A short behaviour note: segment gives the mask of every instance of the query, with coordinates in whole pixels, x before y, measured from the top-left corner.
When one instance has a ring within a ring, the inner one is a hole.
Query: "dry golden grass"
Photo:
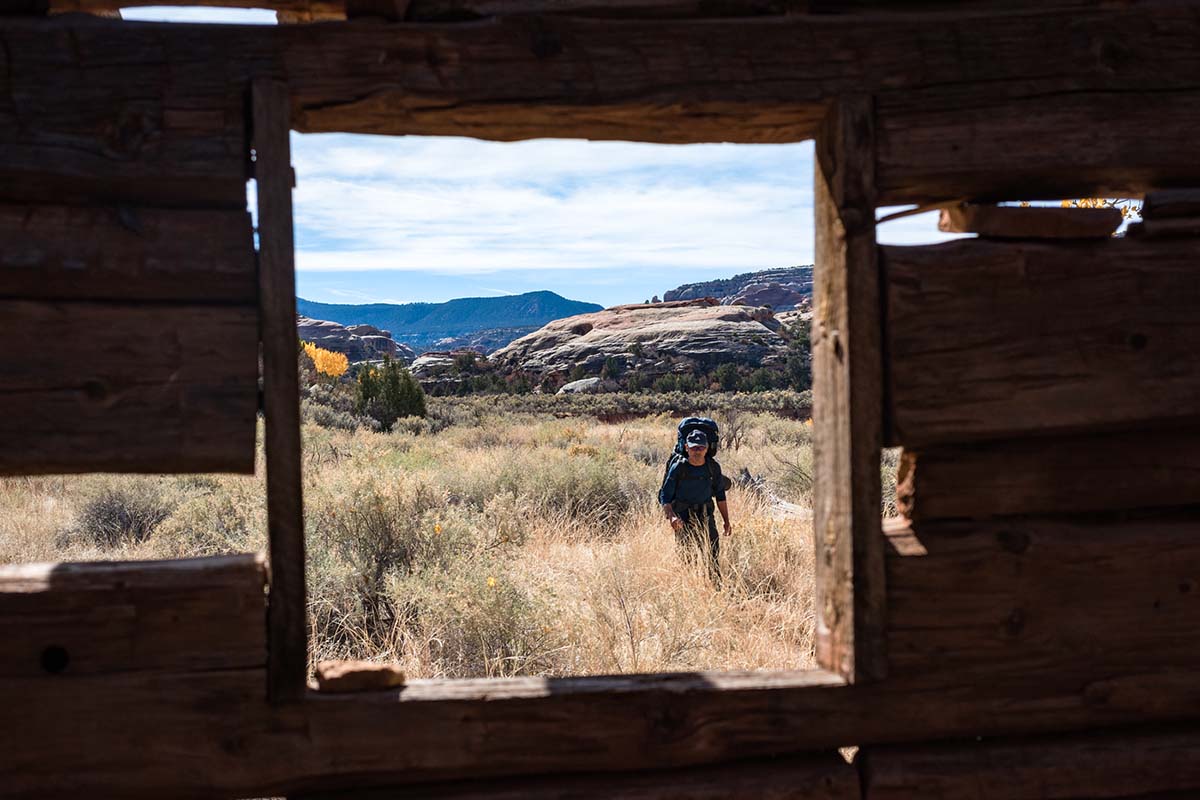
[[[765,414],[717,416],[738,444],[719,455],[727,474],[737,477],[743,469],[763,480],[762,489],[736,488],[729,493],[735,533],[723,541],[721,587],[681,556],[654,498],[678,420],[663,415],[622,423],[510,413],[473,415],[432,434],[427,424],[400,425],[392,434],[305,427],[305,496],[314,656],[396,659],[412,677],[536,674],[568,675],[706,669],[805,668],[812,662],[812,548],[806,496],[811,473],[810,425]],[[261,478],[207,475],[168,477],[90,476],[0,480],[0,561],[164,558],[263,549],[265,516]]]

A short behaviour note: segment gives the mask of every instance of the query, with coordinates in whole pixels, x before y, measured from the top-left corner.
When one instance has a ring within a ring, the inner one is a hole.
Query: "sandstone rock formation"
[[[760,307],[765,306],[774,309],[791,309],[808,307],[811,300],[811,285],[807,294],[792,287],[775,282],[748,284],[733,295],[721,299],[722,305],[743,305]]]
[[[505,369],[523,371],[538,378],[550,374],[565,374],[578,368],[592,375],[598,374],[611,357],[623,375],[633,370],[648,376],[673,372],[708,371],[724,363],[757,367],[779,365],[786,356],[787,341],[770,309],[721,305],[711,298],[697,300],[618,306],[601,311],[554,321],[491,355],[492,362]]]
[[[351,362],[378,360],[388,357],[407,363],[411,362],[415,356],[410,347],[392,340],[390,332],[364,324],[345,326],[335,322],[299,316],[297,324],[299,338],[331,351],[344,353]]]
[[[620,387],[613,381],[608,381],[598,377],[591,377],[569,382],[558,389],[557,394],[590,394],[611,391],[615,391]]]
[[[664,294],[663,298],[666,302],[714,297],[723,303],[734,305],[768,305],[777,311],[805,305],[804,300],[811,297],[813,285],[812,266],[797,266],[740,274],[729,278],[682,285]]]

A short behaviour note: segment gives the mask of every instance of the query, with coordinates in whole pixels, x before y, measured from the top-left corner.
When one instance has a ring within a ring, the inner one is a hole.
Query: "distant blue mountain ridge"
[[[455,299],[443,303],[373,304],[341,304],[319,303],[297,297],[297,310],[303,316],[336,322],[343,325],[368,324],[391,332],[394,339],[407,344],[417,351],[467,345],[475,333],[505,330],[514,339],[557,319],[602,310],[599,304],[570,300],[550,291],[537,291],[518,295],[492,297]]]

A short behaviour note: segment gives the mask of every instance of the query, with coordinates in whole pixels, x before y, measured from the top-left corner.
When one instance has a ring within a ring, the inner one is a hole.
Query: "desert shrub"
[[[501,676],[544,674],[554,671],[557,665],[556,656],[562,645],[550,605],[508,577],[500,560],[481,557],[460,560],[450,569],[426,570],[396,582],[391,591],[405,606],[415,629],[413,643],[419,642],[424,650],[422,657],[432,666],[431,673],[442,677]]]
[[[310,560],[310,575],[318,602],[314,604],[314,626],[337,648],[369,647],[387,649],[402,621],[387,589],[396,575],[411,573],[417,564],[439,564],[450,558],[457,542],[466,538],[461,526],[446,526],[431,513],[441,508],[444,500],[430,487],[416,481],[380,483],[368,478],[339,495],[312,498],[308,517],[310,548],[320,551],[323,557]]]
[[[316,402],[310,399],[304,399],[301,403],[301,417],[303,421],[327,428],[353,432],[360,429],[373,430],[379,430],[381,426],[379,422],[371,417],[352,413],[348,411],[340,411],[333,407]]]
[[[704,408],[710,417],[727,409],[736,409],[746,412],[768,412],[790,417],[809,416],[811,408],[811,391],[774,390],[749,393],[703,392],[677,392],[678,382],[677,376],[664,376],[669,378],[670,391],[655,393],[620,392],[582,395],[539,394],[429,398],[429,416],[447,419],[451,425],[486,416],[522,413],[540,415],[549,414],[560,417],[588,417],[641,416],[661,414],[678,415],[691,415]]]
[[[532,512],[605,535],[611,533],[623,515],[653,497],[658,485],[654,470],[636,466],[627,460],[617,461],[611,451],[597,450],[595,455],[540,448],[532,454],[496,453],[457,465],[456,469],[442,476],[445,486],[457,500],[481,510],[492,497],[508,496]]]
[[[814,474],[813,453],[812,448],[797,448],[782,455],[776,454],[775,458],[778,464],[778,476],[775,481],[785,495],[802,504],[811,506]]]
[[[265,521],[261,515],[263,500],[214,488],[210,491],[192,495],[183,500],[161,525],[158,531],[170,553],[182,557],[203,556],[252,551],[262,548],[265,543]]]
[[[106,547],[145,542],[159,526],[171,515],[174,505],[164,494],[157,482],[134,479],[106,484],[86,499],[79,511],[72,526],[63,533],[64,543],[79,541]]]

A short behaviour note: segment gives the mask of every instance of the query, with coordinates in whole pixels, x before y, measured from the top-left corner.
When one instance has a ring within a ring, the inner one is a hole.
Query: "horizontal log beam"
[[[58,682],[79,676],[153,671],[261,667],[266,663],[265,608],[266,565],[262,556],[242,555],[157,562],[134,562],[34,564],[0,566],[0,636],[6,644],[0,652],[0,681],[16,678],[41,678]]]
[[[1049,200],[1078,197],[1137,197],[1154,188],[1193,186],[1200,182],[1200,168],[1183,162],[1200,156],[1200,146],[1177,135],[1173,126],[1200,124],[1195,91],[1170,89],[1139,95],[1097,82],[1095,87],[1036,91],[996,86],[993,91],[962,85],[946,89],[899,93],[881,98],[877,173],[882,204],[928,203],[953,199],[1002,200]]]
[[[257,302],[256,260],[249,214],[244,211],[169,210],[125,207],[22,206],[9,204],[0,207],[0,299],[153,300],[157,301],[228,302],[252,305]]]
[[[0,300],[0,317],[6,322],[6,357],[0,364],[0,475],[100,471],[131,472],[253,472],[258,386],[258,317],[255,306],[224,306]]]
[[[1182,633],[1200,624],[1200,527],[1193,511],[1111,521],[1023,518],[992,522],[890,522],[884,527],[896,553],[888,562],[889,675],[948,691],[980,685],[1005,686],[1017,696],[1033,682],[1070,687],[1147,671],[1189,670],[1200,662],[1200,642]],[[1171,692],[1164,684],[1164,701]]]
[[[1072,10],[1025,14],[975,12],[939,15],[936,26],[924,15],[804,15],[718,20],[616,20],[562,16],[519,16],[456,24],[337,23],[280,27],[159,25],[79,18],[0,21],[9,64],[0,74],[0,132],[0,173],[13,193],[154,195],[158,202],[229,203],[245,179],[244,96],[253,75],[285,76],[292,90],[293,121],[298,130],[471,136],[501,140],[554,136],[663,142],[791,142],[813,137],[830,101],[849,92],[877,96],[880,202],[990,194],[1075,196],[1098,187],[1132,192],[1151,185],[1200,184],[1194,141],[1179,138],[1190,109],[1199,107],[1192,44],[1200,35],[1200,12],[1194,4],[1153,4],[1131,9]]]
[[[234,51],[239,45],[205,26],[154,26],[75,15],[41,20],[0,18],[0,47],[6,56],[0,64],[0,201],[84,204],[107,202],[179,207],[212,207],[244,210],[247,169],[244,81],[238,80]],[[251,50],[241,54],[241,70],[263,59]]]
[[[935,445],[1118,428],[1123,426],[1164,427],[1200,416],[1200,328],[1194,310],[1200,303],[1195,247],[1186,241],[1113,240],[1065,243],[966,240],[925,247],[882,247],[886,289],[891,431],[895,442],[919,451]]]
[[[660,770],[611,774],[599,773],[544,776],[480,782],[454,782],[367,790],[350,788],[292,796],[300,800],[336,800],[341,797],[368,800],[420,797],[432,800],[606,800],[617,797],[627,800],[861,800],[858,772],[837,753],[831,752],[775,759],[763,759],[679,770]]]
[[[1100,731],[1074,735],[868,748],[857,754],[864,764],[865,800],[908,800],[916,796],[930,800],[1075,800],[1079,798],[1150,798],[1178,792],[1193,796],[1200,790],[1200,731],[1191,726],[1170,730]]]
[[[1164,507],[1200,504],[1200,430],[1178,429],[1165,431],[1138,431],[1099,435],[978,443],[968,446],[934,448],[919,452],[906,451],[902,456],[897,489],[897,505],[902,515],[913,520],[990,517],[1045,513],[1070,513]]]
[[[1123,217],[1120,209],[1104,207],[1092,208],[1025,206],[1003,206],[962,203],[941,209],[938,227],[940,231],[950,233],[972,233],[989,238],[1033,238],[1052,239],[1107,238],[1112,236],[1122,222]]]
[[[710,673],[602,678],[535,678],[413,682],[400,691],[314,697],[302,704],[272,708],[265,701],[265,669],[82,677],[48,686],[44,679],[0,681],[0,702],[27,725],[0,727],[0,798],[76,797],[87,794],[132,797],[280,796],[337,789],[538,774],[668,769],[821,750],[836,746],[1069,730],[1091,726],[1195,718],[1200,701],[1200,671],[1181,669],[1164,671],[1143,665],[1133,674],[1067,686],[1032,678],[1021,692],[984,685],[933,689],[912,679],[848,686],[830,673]]]

